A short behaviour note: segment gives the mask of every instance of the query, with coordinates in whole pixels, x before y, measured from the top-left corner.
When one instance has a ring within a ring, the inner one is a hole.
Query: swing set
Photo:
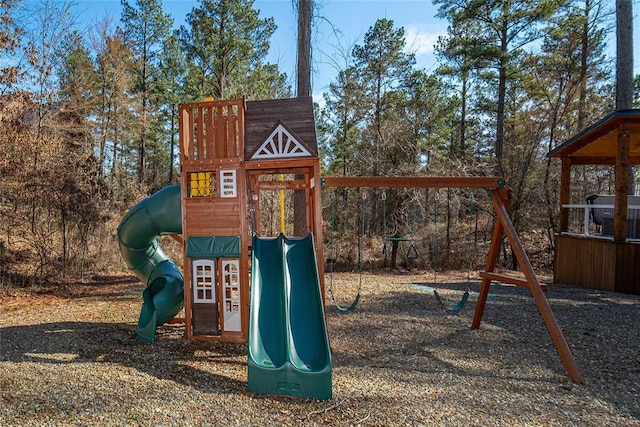
[[[329,265],[330,281],[328,289],[331,298],[338,311],[345,313],[351,312],[357,305],[361,298],[362,277],[364,260],[362,248],[363,237],[365,233],[366,221],[366,207],[367,193],[366,189],[359,192],[362,203],[360,208],[359,223],[354,229],[360,229],[357,238],[357,264],[359,273],[357,291],[355,297],[350,304],[346,306],[339,303],[334,293],[334,276],[337,253],[335,241],[338,233],[337,218],[337,192],[332,192],[331,203],[331,231],[330,248],[331,256],[328,260]],[[404,242],[408,243],[405,258],[407,262],[419,259],[418,249],[416,245],[416,236],[419,200],[415,193],[411,198],[411,218],[406,221],[411,233],[403,237],[398,237],[398,220],[396,219],[392,233],[388,233],[387,200],[387,192],[384,188],[380,195],[380,199],[382,210],[382,223],[381,227],[382,243],[382,255],[385,260],[391,255],[391,268],[395,267],[395,262],[398,251],[398,244]],[[447,306],[435,287],[429,286],[416,286],[416,289],[432,293],[444,312],[453,313],[460,311],[465,305],[468,299],[470,290],[466,289],[458,302],[451,306]],[[433,285],[437,284],[438,256],[438,244],[435,230],[432,234],[431,264],[434,274]],[[466,259],[467,263],[467,281],[470,281],[471,262],[469,244],[467,239]],[[438,197],[436,197],[434,211],[434,227],[436,231],[439,225],[438,220],[439,212]],[[468,211],[471,215],[478,212],[475,208],[475,202],[471,199]],[[389,255],[388,242],[393,247]]]
[[[482,280],[470,329],[479,329],[492,282],[499,282],[529,289],[534,299],[569,377],[574,382],[580,384],[584,382],[583,378],[558,323],[545,294],[547,287],[539,282],[508,214],[512,193],[501,178],[493,177],[322,177],[321,184],[327,188],[377,188],[381,189],[400,188],[454,188],[485,189],[490,192],[492,204],[496,220],[484,270],[478,273]],[[505,236],[512,249],[519,267],[523,274],[524,278],[500,273],[495,271],[501,246]],[[344,312],[352,311],[358,304],[362,282],[362,237],[360,237],[358,262],[360,271],[360,278],[357,296],[350,306],[340,308]],[[366,204],[366,198],[362,198],[362,215]],[[363,234],[364,218],[361,218],[361,235]],[[329,267],[333,273],[333,259]]]

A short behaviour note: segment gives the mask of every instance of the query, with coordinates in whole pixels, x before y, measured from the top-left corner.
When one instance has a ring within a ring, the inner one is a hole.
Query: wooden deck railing
[[[183,104],[179,104],[179,129],[181,158],[182,162],[222,159],[229,159],[240,158],[244,151],[244,102],[241,98],[232,100],[216,101]]]

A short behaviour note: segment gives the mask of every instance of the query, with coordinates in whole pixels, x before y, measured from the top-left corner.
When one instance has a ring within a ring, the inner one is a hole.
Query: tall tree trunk
[[[297,97],[305,97],[311,95],[311,32],[312,10],[312,0],[298,0],[298,28],[297,51]],[[297,190],[293,194],[294,202],[294,235],[298,236],[306,234],[307,225],[306,208],[306,196],[305,191]],[[296,179],[304,179],[304,175],[296,175]]]
[[[616,57],[616,110],[621,110],[633,108],[633,91],[634,87],[633,78],[633,25],[632,4],[632,0],[616,0],[616,34],[617,38]],[[629,168],[629,177],[628,190],[629,194],[634,194],[635,186],[634,181],[635,175],[633,166]]]
[[[631,0],[616,0],[616,33],[617,37],[616,58],[616,110],[628,109],[632,108],[633,102],[633,51],[632,4]]]
[[[468,84],[468,72],[462,72],[461,79],[462,88],[461,91],[461,107],[460,130],[460,140],[459,153],[460,159],[465,159],[466,155],[466,111]]]
[[[297,51],[297,91],[296,93],[298,97],[311,96],[311,31],[312,9],[312,0],[298,0],[298,28]]]
[[[591,0],[585,1],[584,20],[581,37],[581,55],[580,78],[579,93],[578,116],[578,124],[577,122],[578,131],[582,130],[586,124],[586,106],[587,84],[587,72],[589,53],[589,16],[591,5]]]
[[[507,47],[507,22],[505,21],[502,26],[501,35],[501,49],[500,47],[501,56],[499,60],[499,71],[498,100],[497,110],[496,129],[495,155],[498,162],[498,167],[502,169],[502,162],[504,139],[505,104],[506,102],[506,86],[507,74],[506,70],[507,64],[507,56],[508,52]]]

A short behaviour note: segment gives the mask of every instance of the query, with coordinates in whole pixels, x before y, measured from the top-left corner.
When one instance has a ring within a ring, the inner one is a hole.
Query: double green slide
[[[282,235],[275,238],[260,238],[254,235],[252,245],[252,271],[250,305],[248,364],[248,390],[262,393],[324,399],[331,399],[331,358],[312,233],[303,238],[289,238]]]

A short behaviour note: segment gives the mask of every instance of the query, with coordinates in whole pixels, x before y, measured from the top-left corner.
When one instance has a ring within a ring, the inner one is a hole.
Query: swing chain
[[[364,229],[366,202],[366,192],[363,192],[362,199],[362,221],[359,238],[358,247],[359,273],[359,279],[357,293],[355,298],[349,306],[340,306],[337,302],[333,292],[334,283],[333,282],[334,266],[336,255],[335,241],[336,227],[336,211],[337,199],[335,191],[332,199],[331,210],[332,219],[331,224],[332,231],[331,240],[331,248],[330,275],[329,294],[339,312],[344,313],[348,313],[354,310],[358,304],[361,297],[363,267],[362,260],[362,237]]]
[[[386,201],[387,199],[386,190],[383,189],[381,194],[382,208],[382,236],[383,242],[382,254],[385,260],[388,254],[387,248],[386,223]]]

